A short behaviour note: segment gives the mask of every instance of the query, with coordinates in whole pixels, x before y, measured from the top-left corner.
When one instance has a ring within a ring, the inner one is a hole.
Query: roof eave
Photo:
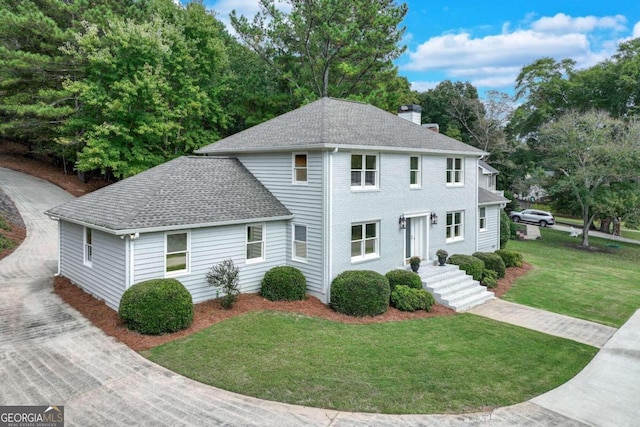
[[[62,220],[87,227],[113,235],[120,236],[137,233],[145,233],[160,232],[201,228],[225,226],[243,224],[251,224],[255,223],[280,221],[294,219],[293,214],[273,217],[263,217],[244,219],[193,224],[172,225],[151,227],[137,227],[117,229],[113,229],[83,221],[78,220],[58,215],[48,214],[53,220]]]

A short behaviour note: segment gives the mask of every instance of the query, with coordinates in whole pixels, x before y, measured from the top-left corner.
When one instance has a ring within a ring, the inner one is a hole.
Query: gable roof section
[[[479,160],[478,164],[486,173],[484,174],[499,174],[499,171],[491,166],[485,162],[481,160]]]
[[[237,159],[214,157],[180,157],[49,210],[45,214],[118,234],[126,234],[138,231],[154,231],[189,228],[267,220],[292,218],[291,214]]]
[[[482,206],[483,205],[490,205],[508,203],[510,200],[498,194],[492,192],[483,188],[478,188],[478,205]]]
[[[479,156],[485,154],[483,151],[442,134],[430,130],[368,104],[325,97],[309,104],[233,135],[197,150],[197,154],[223,154],[247,152],[276,151],[293,151],[297,150],[345,148],[354,149],[372,149],[463,154]]]

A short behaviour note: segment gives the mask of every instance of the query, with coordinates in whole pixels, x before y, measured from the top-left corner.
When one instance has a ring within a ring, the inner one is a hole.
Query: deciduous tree
[[[637,122],[628,125],[617,119],[611,118],[607,112],[591,111],[584,113],[572,111],[557,119],[544,125],[540,129],[539,143],[541,151],[545,156],[546,166],[555,173],[550,191],[552,195],[570,197],[578,204],[583,221],[582,245],[589,246],[588,231],[595,217],[599,214],[598,207],[602,210],[602,204],[616,189],[617,184],[633,182],[640,183],[640,126]]]

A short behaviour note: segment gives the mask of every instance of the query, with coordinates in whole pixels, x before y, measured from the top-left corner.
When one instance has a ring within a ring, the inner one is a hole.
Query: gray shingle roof
[[[485,162],[481,160],[479,160],[479,166],[487,171],[492,174],[497,174],[500,172]]]
[[[506,198],[483,188],[478,188],[478,205],[488,205],[495,204],[508,203],[509,199]]]
[[[241,152],[307,149],[316,148],[355,147],[397,150],[408,149],[429,152],[483,155],[483,151],[441,134],[437,133],[368,104],[330,98],[323,98],[309,104],[199,149],[195,153],[204,154],[237,153]]]
[[[64,219],[105,229],[118,234],[140,230],[182,228],[288,217],[292,214],[235,158],[198,157],[180,157],[173,160],[49,210],[46,214]]]

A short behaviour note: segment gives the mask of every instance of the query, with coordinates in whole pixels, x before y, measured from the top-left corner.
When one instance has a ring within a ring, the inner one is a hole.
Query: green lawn
[[[581,239],[569,237],[567,233],[550,229],[540,229],[543,239],[536,241],[509,241],[507,249],[523,252],[525,261],[534,265],[535,269],[519,279],[503,299],[616,327],[621,326],[640,306],[640,246],[620,243],[620,250],[606,246],[612,242],[590,236],[589,241],[591,245],[609,250],[612,253],[590,252],[573,248],[567,245],[580,245]]]
[[[596,352],[595,348],[468,314],[410,321],[362,325],[350,325],[288,313],[270,312],[256,312],[222,321],[194,335],[142,352],[151,360],[181,374],[207,384],[251,396],[294,404],[348,411],[391,413],[456,413],[478,411],[521,402],[547,391],[569,380],[589,362]]]

